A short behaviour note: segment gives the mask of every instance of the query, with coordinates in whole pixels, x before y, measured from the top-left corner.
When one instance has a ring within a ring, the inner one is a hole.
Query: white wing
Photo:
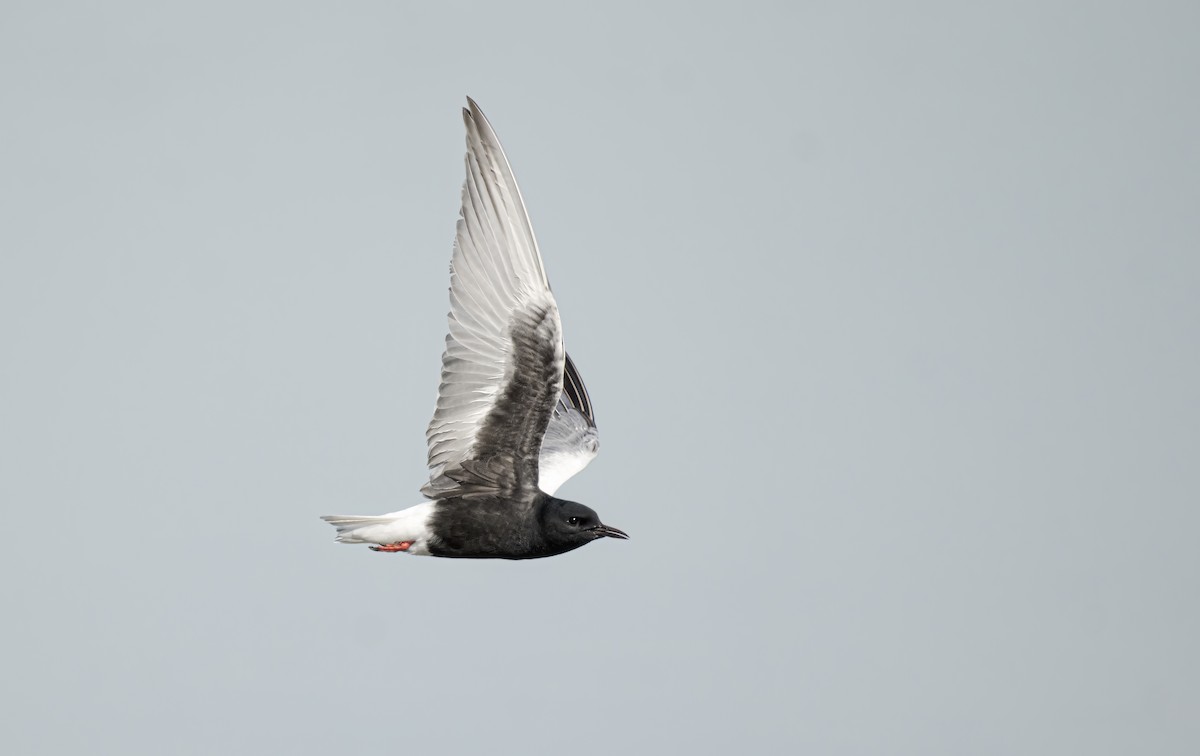
[[[467,130],[466,178],[451,268],[449,327],[437,407],[428,429],[430,481],[421,491],[432,498],[455,495],[531,493],[536,485],[542,439],[562,393],[565,358],[559,317],[520,192],[496,135],[477,105],[471,100],[463,115]]]
[[[587,466],[598,453],[598,434],[589,397],[580,375],[568,354],[565,360],[565,368],[563,390],[542,441],[539,463],[539,486],[544,492],[553,495],[561,484]]]

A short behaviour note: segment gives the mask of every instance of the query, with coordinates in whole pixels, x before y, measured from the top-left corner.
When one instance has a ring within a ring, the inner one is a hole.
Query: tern
[[[420,490],[431,501],[379,516],[329,515],[322,518],[336,528],[338,543],[369,545],[374,551],[460,558],[530,559],[558,555],[603,538],[627,539],[627,533],[604,524],[590,507],[553,496],[562,483],[587,466],[598,452],[598,435],[589,395],[577,368],[565,350],[559,313],[518,185],[497,136],[477,104],[469,98],[463,114],[467,135],[466,176],[451,263],[449,324],[436,409],[427,430],[429,481]]]

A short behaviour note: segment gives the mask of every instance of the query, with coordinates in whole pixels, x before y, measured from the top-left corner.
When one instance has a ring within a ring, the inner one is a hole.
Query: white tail
[[[356,532],[366,530],[368,526],[385,525],[396,521],[396,517],[392,515],[368,516],[344,515],[327,515],[320,518],[335,527],[338,533],[336,540],[343,543],[357,543],[374,542],[361,538],[365,533],[356,536]]]
[[[321,518],[335,527],[338,533],[336,542],[354,544],[366,543],[384,545],[408,541],[412,543],[409,553],[428,553],[425,547],[430,533],[427,526],[434,502],[426,502],[401,511],[375,516],[347,515],[328,515]]]

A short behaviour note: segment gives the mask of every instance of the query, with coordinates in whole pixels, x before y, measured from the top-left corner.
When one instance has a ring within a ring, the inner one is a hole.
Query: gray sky
[[[463,753],[1188,754],[1200,751],[1200,555],[1200,359],[1200,166],[1196,3],[762,3],[723,9],[696,4],[344,3],[9,3],[0,12],[0,502],[6,519],[1,752],[50,754]],[[459,109],[467,93],[479,100],[503,139],[532,212],[568,340],[596,404],[603,453],[562,491],[634,537],[528,563],[417,559],[335,545],[319,513],[388,511],[418,502],[445,327],[447,271],[465,149]]]

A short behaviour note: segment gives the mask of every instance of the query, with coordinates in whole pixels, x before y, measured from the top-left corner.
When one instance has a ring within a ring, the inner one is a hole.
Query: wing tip
[[[463,115],[464,121],[469,126],[473,124],[482,131],[482,125],[487,125],[488,122],[477,102],[469,96],[466,96],[468,106],[463,108]]]

